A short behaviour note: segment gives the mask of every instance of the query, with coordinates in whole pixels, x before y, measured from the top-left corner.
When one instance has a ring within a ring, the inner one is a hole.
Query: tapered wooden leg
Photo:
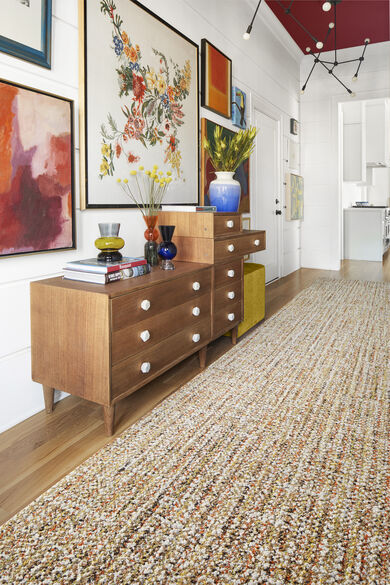
[[[238,325],[231,330],[231,333],[232,345],[236,345],[237,341]]]
[[[204,369],[206,365],[207,347],[206,345],[205,347],[201,348],[198,353],[200,366],[201,369]]]
[[[54,394],[54,388],[48,386],[42,385],[43,389],[44,401],[46,413],[50,414],[53,410]]]
[[[103,406],[103,411],[105,430],[107,435],[109,436],[113,435],[114,431],[115,413],[115,406],[113,405],[111,406]]]

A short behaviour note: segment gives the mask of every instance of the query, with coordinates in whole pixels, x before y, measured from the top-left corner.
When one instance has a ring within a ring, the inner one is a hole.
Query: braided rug
[[[389,585],[390,472],[389,459],[390,283],[320,280],[300,294],[280,312],[240,340],[235,347],[0,528],[0,583],[175,585],[299,585],[346,584]]]

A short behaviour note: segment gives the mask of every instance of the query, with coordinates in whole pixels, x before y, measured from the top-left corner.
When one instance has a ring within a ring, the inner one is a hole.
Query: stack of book
[[[100,284],[105,284],[125,279],[144,275],[150,272],[150,266],[144,258],[123,257],[120,262],[106,263],[99,262],[96,258],[87,259],[68,262],[63,269],[63,278],[68,279],[82,281]]]

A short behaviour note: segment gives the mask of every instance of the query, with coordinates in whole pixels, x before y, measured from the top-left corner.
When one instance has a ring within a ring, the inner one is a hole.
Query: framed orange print
[[[201,44],[201,105],[206,108],[216,113],[229,119],[231,118],[232,88],[232,61],[206,39],[202,39]]]

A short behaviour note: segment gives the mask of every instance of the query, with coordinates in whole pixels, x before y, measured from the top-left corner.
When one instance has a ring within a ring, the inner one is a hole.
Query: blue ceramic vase
[[[161,265],[161,269],[166,270],[173,270],[175,267],[172,260],[177,254],[177,249],[175,244],[171,240],[174,232],[175,226],[169,225],[160,225],[159,228],[162,240],[158,247],[158,254],[162,260]]]
[[[237,212],[239,207],[241,191],[241,187],[239,182],[233,178],[234,172],[221,171],[215,173],[217,178],[210,183],[209,191],[210,205],[216,206],[218,212]]]

